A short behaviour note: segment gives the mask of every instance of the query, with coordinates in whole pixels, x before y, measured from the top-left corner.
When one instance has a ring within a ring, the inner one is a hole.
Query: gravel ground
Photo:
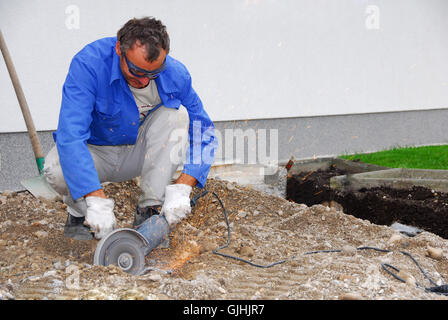
[[[0,299],[220,299],[313,299],[418,299],[425,300],[446,299],[445,296],[427,292],[415,284],[430,286],[415,264],[399,251],[409,252],[433,280],[439,285],[447,283],[448,271],[448,241],[428,232],[423,232],[412,238],[399,234],[390,227],[376,225],[343,213],[337,205],[308,207],[246,186],[215,179],[209,179],[206,188],[217,193],[226,207],[232,231],[232,238],[229,246],[220,252],[243,258],[258,264],[269,264],[286,258],[286,262],[270,268],[258,268],[245,263],[214,254],[213,250],[227,242],[227,228],[218,201],[210,194],[199,200],[188,219],[177,225],[170,235],[171,248],[154,250],[149,257],[162,270],[173,270],[171,274],[155,270],[141,276],[131,276],[114,267],[93,266],[93,255],[97,241],[76,241],[63,237],[63,228],[67,214],[64,203],[35,199],[29,192],[14,193],[4,192],[0,197]],[[130,227],[140,190],[135,181],[105,184],[105,192],[116,201],[115,212],[119,227]],[[399,282],[381,268],[381,263],[387,263],[399,269],[408,283]],[[386,253],[370,250],[355,250],[362,246],[371,246],[393,251]],[[304,254],[310,251],[341,249],[343,252]]]

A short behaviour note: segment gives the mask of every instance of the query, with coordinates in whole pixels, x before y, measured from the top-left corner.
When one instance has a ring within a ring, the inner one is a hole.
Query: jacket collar
[[[158,88],[161,88],[163,92],[168,93],[172,93],[177,91],[178,90],[175,84],[173,78],[173,74],[175,77],[175,71],[174,60],[171,56],[167,55],[166,58],[166,69],[162,72],[159,75],[155,80],[156,83]]]
[[[118,79],[124,78],[120,67],[120,58],[115,51],[115,44],[112,49],[113,51],[113,55],[111,72],[110,83],[108,84],[112,84],[112,82]]]

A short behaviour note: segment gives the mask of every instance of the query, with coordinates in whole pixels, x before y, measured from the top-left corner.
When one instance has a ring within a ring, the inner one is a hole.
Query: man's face
[[[126,54],[126,58],[132,63],[138,67],[145,70],[152,71],[160,68],[165,60],[166,56],[166,51],[161,48],[159,56],[154,62],[150,62],[145,59],[146,55],[146,48],[137,41],[132,47],[127,50]],[[147,77],[137,77],[131,74],[129,70],[124,56],[120,49],[120,44],[118,40],[115,48],[116,52],[120,57],[120,67],[123,75],[129,85],[136,88],[142,88],[146,87],[149,83],[150,79]]]

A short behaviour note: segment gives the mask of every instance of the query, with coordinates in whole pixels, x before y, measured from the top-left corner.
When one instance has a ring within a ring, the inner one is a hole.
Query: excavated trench
[[[389,226],[396,222],[406,225],[416,227],[448,239],[448,194],[421,187],[414,187],[409,190],[401,190],[384,187],[379,187],[368,189],[362,189],[358,191],[337,191],[330,188],[330,177],[344,175],[348,172],[332,164],[328,169],[313,170],[288,176],[287,182],[286,199],[299,203],[303,203],[309,206],[320,204],[334,205],[335,202],[343,207],[344,213],[352,215],[358,218],[364,219],[376,224]]]

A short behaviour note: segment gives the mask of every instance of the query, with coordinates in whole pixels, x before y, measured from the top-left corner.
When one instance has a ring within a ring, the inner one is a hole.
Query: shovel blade
[[[28,179],[22,180],[21,183],[31,194],[37,198],[41,197],[45,199],[55,201],[60,198],[60,195],[49,185],[44,176],[39,176]]]

